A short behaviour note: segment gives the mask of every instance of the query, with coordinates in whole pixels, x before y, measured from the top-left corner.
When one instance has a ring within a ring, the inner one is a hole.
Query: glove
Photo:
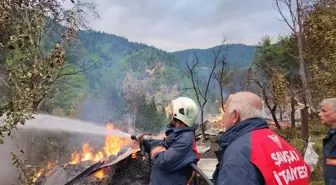
[[[145,153],[152,154],[152,150],[156,149],[157,152],[154,153],[157,153],[159,151],[164,151],[166,150],[165,145],[163,141],[151,140],[146,140],[144,139],[140,141],[140,145],[142,146],[141,148],[143,149]]]

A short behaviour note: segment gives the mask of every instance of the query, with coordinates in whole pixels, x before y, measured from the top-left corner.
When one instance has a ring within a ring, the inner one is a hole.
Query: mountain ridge
[[[159,52],[163,52],[164,54],[173,55],[180,61],[181,65],[185,65],[185,61],[189,61],[194,59],[194,54],[195,52],[200,60],[200,66],[204,67],[208,65],[214,57],[213,50],[217,50],[221,45],[219,45],[203,49],[201,48],[193,48],[182,50],[170,52],[163,49],[158,48],[153,45],[149,45],[139,42],[131,41],[125,37],[119,36],[114,34],[98,31],[92,30],[80,31],[80,40],[91,37],[91,42],[84,44],[87,50],[92,50],[94,47],[92,43],[101,41],[103,42],[95,45],[99,48],[94,48],[102,51],[98,52],[103,56],[103,58],[108,60],[112,59],[106,56],[112,53],[106,54],[109,52],[114,52],[114,54],[120,57],[145,49],[151,48]],[[240,43],[232,43],[228,44],[224,44],[224,48],[228,48],[227,52],[228,58],[227,56],[228,63],[235,67],[240,68],[246,68],[252,61],[254,54],[255,45],[251,45]],[[102,48],[107,45],[110,45],[109,48]]]

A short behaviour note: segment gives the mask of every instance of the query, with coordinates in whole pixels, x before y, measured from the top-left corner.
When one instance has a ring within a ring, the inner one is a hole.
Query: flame
[[[136,153],[132,153],[132,156],[131,156],[134,160],[137,156]]]
[[[95,177],[99,178],[100,179],[104,178],[108,173],[109,172],[109,168],[104,168],[100,170],[95,173]]]
[[[120,129],[115,129],[113,124],[111,123],[110,123],[106,125],[107,132],[107,136],[105,138],[105,143],[103,147],[99,150],[96,150],[87,143],[84,143],[82,147],[82,151],[80,152],[76,151],[72,153],[69,162],[64,165],[65,166],[70,165],[77,164],[83,161],[97,162],[103,160],[108,160],[110,156],[118,154],[118,153],[122,147],[132,142],[133,141],[129,138],[114,136],[113,133],[114,130],[118,130]],[[46,175],[50,175],[52,173],[52,169],[56,166],[57,162],[53,163],[49,162],[47,168],[41,168],[35,175],[34,183],[47,169],[48,171]],[[97,172],[96,171],[95,176],[98,178],[102,178],[109,172],[105,170],[101,170]],[[134,154],[135,156],[136,158],[136,154]]]
[[[83,156],[81,160],[82,161],[88,161],[88,160],[92,161],[93,159],[93,154],[92,152],[93,150],[88,143],[85,143],[82,148],[84,158]]]
[[[53,163],[52,162],[48,162],[48,163],[47,167],[48,171],[46,174],[46,176],[52,175],[50,174],[54,171],[51,170],[57,165],[57,162]]]
[[[58,162],[52,163],[53,162],[48,162],[47,168],[50,169],[55,167],[57,163]]]
[[[43,168],[42,168],[34,175],[33,182],[34,182],[42,175],[45,169]]]
[[[220,108],[219,111],[220,109],[222,116],[224,113],[224,111],[222,107],[220,107]]]
[[[80,162],[80,154],[76,152],[75,152],[71,154],[71,162],[70,160],[69,164],[76,164]]]
[[[51,175],[52,171],[53,173],[52,169],[57,165],[57,160],[55,163],[51,162],[48,162],[47,167],[48,168],[43,168],[39,169],[39,171],[34,175],[33,182],[34,182],[46,171],[48,172],[44,175],[47,176]]]
[[[225,109],[224,111],[226,105],[224,103],[224,110],[223,108],[220,102],[221,101],[215,100],[217,101],[215,102],[220,104],[220,109],[219,107],[220,114],[209,114],[208,117],[208,121],[214,124],[212,125],[214,128],[225,129],[222,127],[224,127],[221,122],[222,122],[222,118],[225,113]],[[227,100],[228,101],[232,96],[232,94],[230,94]]]
[[[120,148],[128,144],[131,140],[130,138],[121,138],[117,136],[113,136],[112,133],[114,126],[113,128],[113,124],[109,124],[105,127],[108,129],[108,135],[105,139],[105,145],[104,149],[105,153],[107,156],[116,155],[120,150]]]
[[[95,177],[102,179],[105,175],[103,170],[100,170],[95,173]]]
[[[97,152],[99,153],[96,153],[94,158],[93,161],[97,162],[103,160],[104,156],[105,155],[101,152]]]
[[[51,175],[53,171],[52,170],[48,170],[47,174],[46,172],[46,176],[47,176]]]
[[[114,127],[112,123],[110,123],[106,125],[107,132],[108,134],[105,138],[105,146],[101,149],[103,150],[99,150],[95,153],[94,154],[94,149],[87,143],[85,143],[82,147],[82,153],[75,152],[71,154],[71,160],[68,164],[77,164],[81,161],[92,161],[97,162],[109,158],[109,156],[115,155],[119,152],[122,147],[126,145],[132,141],[130,138],[123,138],[116,136],[113,135],[113,130],[120,130],[118,129],[114,129]]]

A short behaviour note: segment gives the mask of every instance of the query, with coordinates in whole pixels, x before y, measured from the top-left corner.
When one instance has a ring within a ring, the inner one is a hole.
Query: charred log
[[[92,164],[92,161],[87,161],[81,162],[77,164],[70,164],[63,166],[57,166],[44,173],[39,177],[35,183],[35,185],[52,185],[56,184],[75,185],[85,184],[90,185],[100,184],[103,185],[114,184],[112,185],[125,184],[135,185],[142,184],[149,184],[150,175],[151,169],[151,164],[150,160],[145,160],[141,157],[138,146],[135,150],[133,146],[128,146],[120,150],[118,154],[114,156],[110,156],[109,160],[103,162],[99,162]]]
[[[74,178],[65,184],[66,185],[73,185],[77,183],[79,181],[84,177],[86,177],[90,175],[91,174],[93,173],[91,172],[98,168],[102,166],[104,163],[100,161],[101,162],[98,162],[92,165],[81,173],[79,174]]]

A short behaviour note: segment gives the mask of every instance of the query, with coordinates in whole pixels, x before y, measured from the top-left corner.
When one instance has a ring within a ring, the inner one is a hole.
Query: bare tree
[[[302,83],[302,87],[304,92],[305,98],[312,111],[317,112],[312,101],[312,98],[310,90],[308,86],[307,73],[305,61],[304,50],[304,37],[303,30],[304,16],[304,12],[311,4],[315,0],[275,0],[275,10],[279,13],[281,17],[281,21],[285,22],[290,29],[297,40],[298,53],[299,67],[299,72]],[[289,15],[286,15],[288,11]]]
[[[132,128],[135,129],[136,125],[136,116],[138,111],[138,107],[145,102],[143,102],[144,99],[146,90],[148,87],[149,82],[151,79],[146,78],[148,79],[139,80],[140,72],[127,72],[123,80],[118,81],[117,85],[121,88],[122,94],[126,101],[126,108],[129,113],[130,113],[132,120]]]
[[[204,90],[202,92],[200,85],[199,80],[196,75],[196,68],[199,63],[199,58],[198,58],[196,53],[194,53],[195,57],[195,61],[194,59],[191,65],[188,61],[186,61],[186,65],[190,74],[192,83],[192,87],[190,88],[186,88],[186,90],[189,89],[193,89],[195,93],[198,104],[200,106],[201,112],[201,127],[203,138],[206,139],[205,130],[205,125],[203,124],[204,120],[204,108],[206,104],[208,101],[208,97],[207,97],[210,84],[214,74],[215,70],[219,64],[221,64],[223,60],[223,54],[222,56],[225,41],[224,40],[217,51],[213,50],[214,55],[214,59],[212,64],[210,73],[207,79],[207,82]]]
[[[269,67],[265,68],[261,66],[256,63],[252,63],[251,68],[250,66],[247,78],[247,81],[243,90],[245,90],[253,84],[256,84],[259,88],[259,92],[266,105],[270,112],[274,122],[278,129],[280,130],[281,128],[278,120],[276,114],[277,109],[281,107],[279,106],[284,106],[286,93],[284,89],[285,89],[285,81],[284,76],[280,74],[277,70],[277,69]],[[259,71],[263,74],[260,76],[255,72]],[[255,65],[256,69],[253,73],[252,69]],[[266,75],[266,79],[265,77],[264,75]],[[276,83],[274,82],[276,79]],[[261,80],[264,79],[266,80]]]
[[[227,49],[229,48],[225,48],[225,54],[221,57],[220,62],[221,67],[219,71],[218,72],[214,74],[214,79],[218,82],[219,86],[220,94],[220,101],[222,110],[224,111],[224,98],[223,91],[226,81],[227,83],[228,78],[230,78],[228,73],[229,71],[229,65],[227,61]]]

